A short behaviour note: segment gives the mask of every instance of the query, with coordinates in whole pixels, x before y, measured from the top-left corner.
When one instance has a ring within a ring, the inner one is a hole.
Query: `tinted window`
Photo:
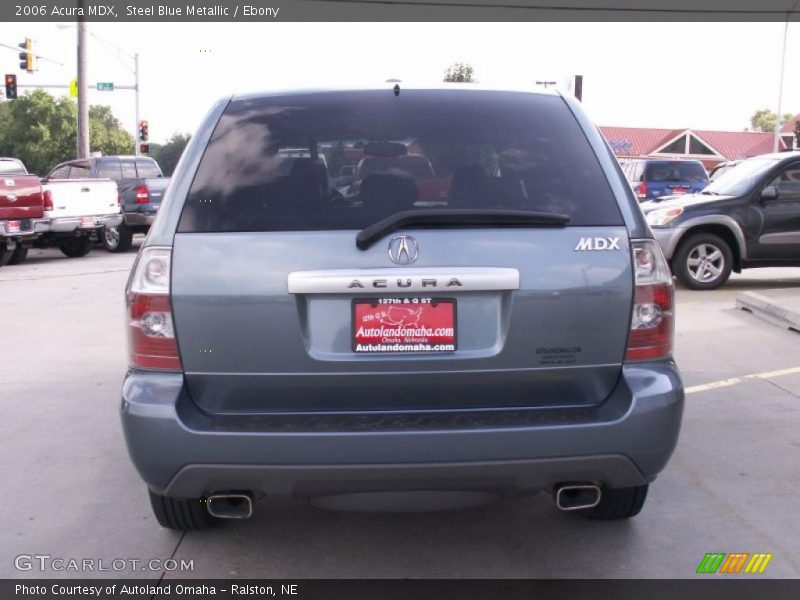
[[[523,209],[568,214],[573,225],[622,225],[621,215],[603,172],[585,136],[563,101],[559,97],[510,92],[405,90],[396,97],[391,90],[336,92],[235,100],[229,104],[216,127],[196,173],[179,224],[178,231],[226,231],[360,229],[398,211],[426,207]],[[337,189],[331,185],[329,173],[338,173],[341,166],[356,161],[361,165],[353,183]],[[291,158],[291,167],[286,169],[286,149],[307,148],[308,156]]]
[[[753,158],[741,162],[735,168],[728,170],[703,190],[713,194],[728,195],[740,195],[750,191],[753,186],[771,169],[775,166],[778,160],[771,158]]]
[[[137,177],[136,167],[134,161],[130,160],[124,161],[121,161],[122,171],[122,178],[127,179],[136,179]]]
[[[69,178],[74,179],[88,178],[90,170],[88,163],[73,163],[70,165]]]
[[[117,180],[122,177],[120,162],[118,159],[107,159],[99,162],[97,170],[97,178],[107,178]]]
[[[157,165],[153,160],[143,159],[137,159],[136,164],[138,176],[140,178],[155,178],[161,175],[160,171]]]
[[[708,180],[707,174],[704,167],[699,162],[683,161],[661,161],[648,163],[645,176],[645,180],[649,182],[677,182],[700,183],[704,182]]]
[[[69,172],[69,165],[63,165],[56,168],[48,175],[48,179],[67,179]]]
[[[776,186],[778,190],[780,200],[800,200],[800,166],[796,165],[792,165],[773,180],[770,185]]]

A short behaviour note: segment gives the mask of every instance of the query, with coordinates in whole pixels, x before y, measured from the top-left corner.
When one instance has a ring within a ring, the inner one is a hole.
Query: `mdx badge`
[[[621,250],[619,243],[619,237],[610,238],[602,237],[582,237],[574,249],[576,251],[590,251],[613,250]]]
[[[419,250],[417,240],[410,236],[403,235],[393,237],[389,243],[388,253],[390,260],[396,264],[403,265],[413,264],[417,259],[419,255]]]

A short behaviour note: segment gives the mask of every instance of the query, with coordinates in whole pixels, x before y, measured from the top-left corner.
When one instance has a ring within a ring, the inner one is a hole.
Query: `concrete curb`
[[[745,310],[762,319],[783,328],[800,332],[800,310],[789,308],[766,296],[753,292],[744,292],[737,295],[736,302],[736,308]]]

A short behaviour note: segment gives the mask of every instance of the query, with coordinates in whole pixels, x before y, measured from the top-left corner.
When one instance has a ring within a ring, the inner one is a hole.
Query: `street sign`
[[[113,82],[98,82],[96,85],[96,89],[99,91],[112,91],[114,90],[114,86]]]
[[[73,98],[77,98],[78,94],[78,85],[77,78],[75,78],[70,81],[69,88],[70,97]]]

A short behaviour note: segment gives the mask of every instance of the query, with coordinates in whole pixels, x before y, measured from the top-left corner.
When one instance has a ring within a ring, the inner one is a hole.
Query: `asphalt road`
[[[678,292],[676,356],[689,390],[682,434],[673,460],[651,488],[643,513],[629,522],[590,522],[557,511],[547,496],[506,499],[483,508],[457,512],[397,515],[333,513],[306,506],[259,506],[253,520],[227,523],[208,531],[183,534],[161,529],[152,518],[145,487],[127,458],[118,418],[120,385],[126,368],[123,289],[134,254],[112,255],[100,249],[81,259],[66,259],[56,250],[33,250],[24,265],[0,268],[0,445],[0,468],[4,484],[0,525],[0,577],[77,577],[81,576],[327,578],[368,577],[691,577],[706,552],[766,552],[775,555],[762,577],[800,577],[800,334],[782,330],[734,308],[735,294],[746,289],[800,288],[800,269],[749,271],[714,293]],[[93,572],[16,569],[15,556],[40,555],[66,559],[94,559]],[[98,571],[100,567],[113,568],[112,560],[170,559],[193,561],[192,571],[142,570],[141,564],[121,571]]]

